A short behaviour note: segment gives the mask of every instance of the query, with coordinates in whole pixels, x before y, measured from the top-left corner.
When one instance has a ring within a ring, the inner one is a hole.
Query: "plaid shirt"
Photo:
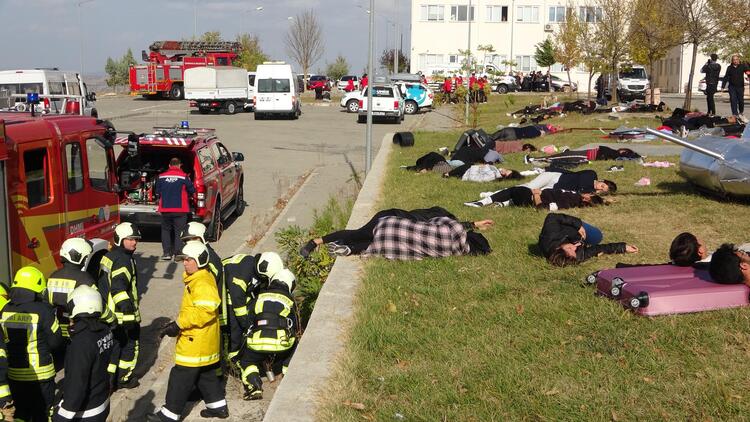
[[[381,256],[387,259],[406,260],[417,260],[427,257],[443,257],[468,254],[470,249],[467,240],[467,233],[461,222],[447,217],[438,217],[425,221],[412,221],[408,219],[397,217],[386,217],[379,220],[373,232],[374,238],[372,243],[362,255],[367,256]]]

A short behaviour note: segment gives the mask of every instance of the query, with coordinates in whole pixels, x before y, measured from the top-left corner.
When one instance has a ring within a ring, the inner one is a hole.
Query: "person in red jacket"
[[[363,89],[368,86],[368,75],[365,73],[362,77],[360,83],[360,89]]]
[[[471,103],[476,101],[477,79],[474,72],[473,72],[469,78],[469,81],[468,88],[470,95],[470,99]]]
[[[482,103],[487,101],[486,100],[486,96],[484,90],[485,85],[487,81],[485,77],[484,76],[477,79],[477,95],[478,101]]]
[[[181,160],[175,157],[170,160],[169,169],[158,176],[155,192],[159,196],[158,211],[162,215],[161,236],[163,251],[162,260],[171,260],[174,256],[175,251],[181,251],[183,247],[180,235],[186,225],[190,209],[189,204],[189,197],[195,193],[194,185],[186,173],[181,170]]]
[[[347,84],[344,89],[345,92],[351,92],[355,90],[354,82],[353,79],[349,79],[347,82]]]

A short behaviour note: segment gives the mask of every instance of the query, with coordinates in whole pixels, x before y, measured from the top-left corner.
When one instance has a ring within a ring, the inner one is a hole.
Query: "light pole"
[[[197,41],[197,0],[193,0],[194,16],[194,27],[193,40],[196,41]]]
[[[399,57],[400,53],[399,44],[399,30],[398,23],[394,22],[395,33],[394,42],[394,73],[399,73]]]
[[[510,30],[511,28],[510,41],[510,56],[508,61],[510,62],[510,71],[513,71],[513,63],[514,58],[513,55],[514,37],[514,33],[515,11],[515,0],[511,0],[511,10],[510,14],[511,18],[511,23]]]
[[[469,126],[468,125],[469,121],[469,105],[471,86],[470,76],[471,72],[471,20],[472,16],[471,11],[472,6],[471,4],[471,0],[469,0],[467,12],[468,32],[467,55],[466,54],[467,70],[467,74],[466,78],[469,83],[465,98],[465,125]]]
[[[375,0],[370,0],[369,19],[369,36],[368,59],[368,75],[367,98],[366,137],[366,154],[365,173],[369,174],[372,163],[372,113],[373,107],[372,92],[373,80],[374,76],[373,71],[374,36]]]
[[[77,3],[78,13],[79,34],[80,38],[80,75],[81,81],[83,78],[84,66],[83,62],[84,40],[84,35],[82,25],[81,8],[83,4],[90,3],[96,0],[82,0]]]
[[[258,6],[252,9],[246,10],[246,13],[249,15],[253,13],[254,12],[260,12],[264,10],[264,7],[262,6]],[[248,31],[249,30],[251,26],[249,21],[247,23],[248,27]],[[256,33],[257,35],[257,30]]]

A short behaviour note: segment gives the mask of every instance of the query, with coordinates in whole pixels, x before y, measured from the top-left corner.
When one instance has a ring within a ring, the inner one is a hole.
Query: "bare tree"
[[[675,22],[674,15],[670,13],[668,9],[664,3],[652,0],[635,0],[632,12],[632,16],[629,30],[630,36],[630,55],[633,60],[640,63],[647,63],[649,67],[649,77],[651,93],[649,102],[653,104],[655,96],[653,78],[655,62],[665,57],[670,49],[680,44],[682,38],[682,34],[679,22]]]
[[[578,30],[578,45],[581,53],[580,62],[584,67],[588,73],[587,101],[591,101],[591,87],[593,76],[597,73],[604,72],[606,65],[603,55],[603,41],[598,35],[596,25],[581,19],[581,24]]]
[[[291,22],[291,26],[287,32],[285,41],[287,52],[293,60],[297,62],[301,68],[303,75],[307,75],[310,68],[322,57],[324,50],[322,33],[322,29],[313,10],[311,9],[296,16]]]
[[[601,15],[595,10],[590,10],[586,13],[593,13],[596,18],[596,32],[602,43],[602,55],[607,64],[607,70],[614,76],[610,85],[610,91],[613,102],[618,102],[617,87],[619,76],[620,63],[627,57],[629,37],[628,36],[628,26],[631,15],[630,11],[632,7],[632,0],[596,0],[593,4],[601,9]],[[588,16],[583,16],[584,20],[588,20]]]
[[[713,14],[710,6],[711,0],[666,0],[666,4],[669,12],[673,14],[675,21],[681,23],[682,43],[692,45],[693,49],[690,69],[683,108],[687,110],[691,108],[693,77],[695,70],[698,49],[716,36],[719,26]],[[745,11],[736,11],[742,13]]]

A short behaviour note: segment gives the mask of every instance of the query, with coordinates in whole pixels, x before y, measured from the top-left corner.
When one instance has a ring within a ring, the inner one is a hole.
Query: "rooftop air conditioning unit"
[[[553,32],[553,25],[551,24],[545,24],[544,27],[544,31],[547,32]]]

